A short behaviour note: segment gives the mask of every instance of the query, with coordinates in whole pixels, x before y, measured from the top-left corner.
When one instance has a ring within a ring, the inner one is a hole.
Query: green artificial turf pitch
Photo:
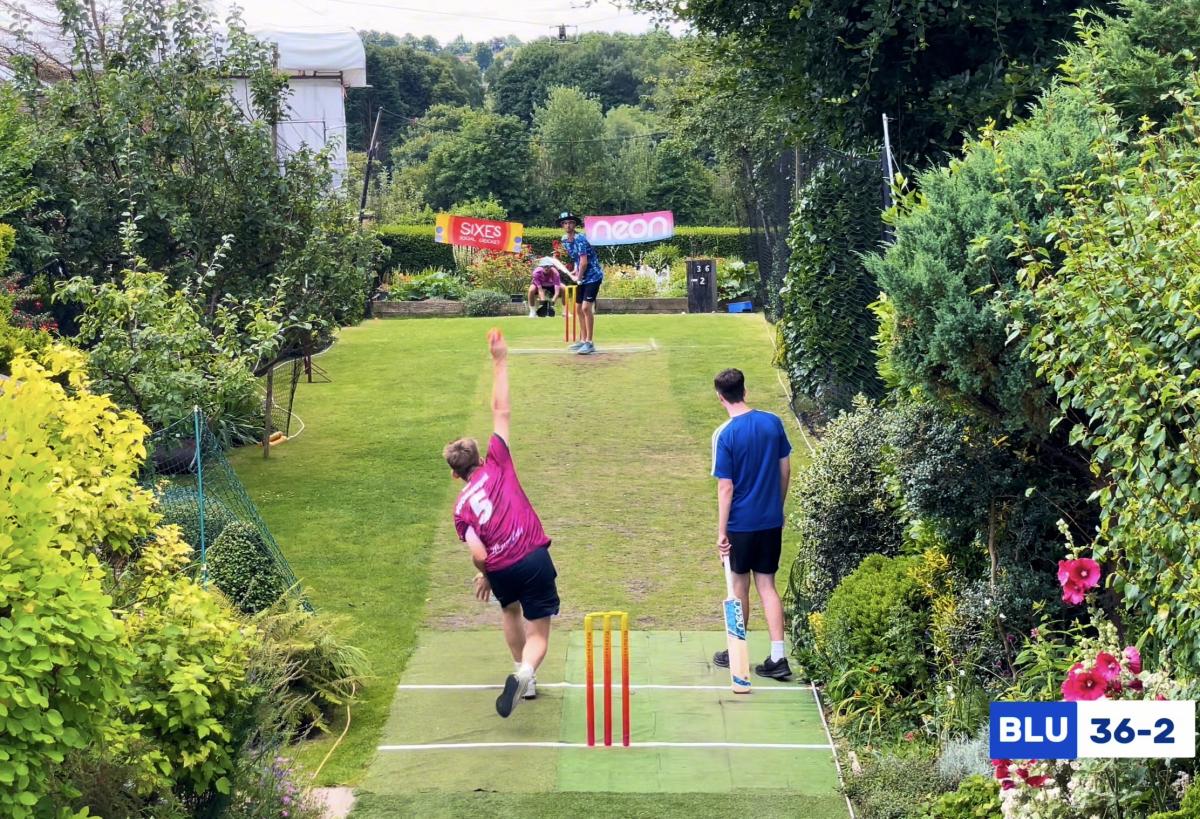
[[[725,793],[763,789],[818,796],[837,793],[837,774],[811,690],[806,685],[754,679],[754,692],[740,696],[728,690],[729,671],[711,666],[711,654],[724,646],[724,632],[634,631],[631,635],[631,747],[621,747],[620,633],[613,636],[613,747],[603,747],[602,632],[595,633],[596,748],[586,747],[584,638],[581,631],[552,635],[550,654],[539,672],[539,697],[521,704],[507,721],[497,716],[493,704],[511,664],[500,632],[422,632],[393,704],[379,751],[363,789],[377,794],[446,791],[534,792]],[[767,645],[764,635],[751,635],[752,657],[766,656]],[[454,688],[482,684],[491,688]]]

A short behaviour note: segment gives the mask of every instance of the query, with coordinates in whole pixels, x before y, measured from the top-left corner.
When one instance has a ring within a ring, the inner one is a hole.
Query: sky
[[[589,4],[584,0],[406,0],[212,0],[212,4],[221,15],[234,3],[241,6],[248,25],[299,28],[330,26],[349,27],[360,30],[372,29],[399,35],[410,32],[418,36],[432,35],[444,44],[461,34],[469,41],[479,41],[513,34],[526,41],[556,33],[558,24],[576,25],[579,33],[597,31],[639,33],[652,29],[650,16],[635,14],[605,0]]]

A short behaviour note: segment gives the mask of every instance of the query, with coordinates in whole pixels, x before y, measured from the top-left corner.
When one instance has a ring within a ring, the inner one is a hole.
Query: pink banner
[[[637,214],[612,216],[585,216],[584,221],[584,232],[590,244],[594,246],[618,245],[658,241],[673,236],[674,230],[673,214],[670,210]]]

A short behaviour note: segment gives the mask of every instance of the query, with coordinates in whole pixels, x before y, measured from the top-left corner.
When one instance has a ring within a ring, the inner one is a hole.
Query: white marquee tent
[[[267,28],[252,28],[250,32],[259,39],[274,44],[277,55],[277,67],[289,74],[289,109],[277,130],[277,145],[281,158],[305,145],[316,151],[330,145],[333,166],[339,183],[347,168],[345,97],[346,88],[367,86],[365,51],[358,33],[348,28],[301,29]],[[246,79],[234,79],[232,96],[241,109],[250,117],[249,91]]]
[[[288,28],[264,25],[250,28],[250,32],[263,41],[275,45],[278,68],[289,74],[289,108],[277,130],[277,146],[281,158],[305,145],[316,151],[330,145],[334,169],[339,181],[346,171],[346,134],[345,89],[367,86],[365,51],[358,33],[348,27],[322,26]],[[46,60],[69,66],[71,49],[61,32],[49,23],[50,16],[34,17],[24,23],[27,40],[24,46],[13,34],[11,18],[0,15],[0,55],[22,52],[31,47]],[[234,78],[231,82],[233,101],[252,119],[247,80]],[[8,78],[0,70],[0,82]]]

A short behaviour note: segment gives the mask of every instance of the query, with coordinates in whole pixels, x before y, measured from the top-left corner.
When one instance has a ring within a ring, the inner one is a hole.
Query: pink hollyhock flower
[[[1086,592],[1084,588],[1072,582],[1068,579],[1062,586],[1062,598],[1064,602],[1070,605],[1079,605],[1084,601]]]
[[[1024,767],[1018,767],[1016,770],[1016,774],[1023,780],[1027,779],[1029,775],[1028,770]]]
[[[1026,784],[1034,788],[1041,788],[1049,779],[1049,777],[1045,775],[1035,775],[1029,777],[1025,780]]]
[[[1143,682],[1139,679],[1133,679],[1129,684],[1129,688],[1134,691],[1141,692],[1144,690],[1144,686]]]
[[[1141,673],[1142,669],[1142,659],[1139,650],[1133,646],[1127,646],[1124,650],[1123,654],[1128,670],[1135,675]]]
[[[1089,701],[1103,698],[1107,686],[1104,679],[1093,668],[1084,668],[1081,663],[1077,663],[1069,672],[1061,688],[1065,701]]]
[[[1010,779],[1005,779],[1001,784],[1001,790],[1010,790],[1016,787],[1015,783]]]
[[[1099,563],[1090,558],[1079,558],[1071,560],[1059,560],[1059,569],[1057,574],[1060,584],[1065,587],[1068,582],[1081,588],[1085,591],[1098,585],[1101,575]]]
[[[1096,672],[1107,682],[1111,682],[1120,678],[1121,668],[1119,661],[1112,655],[1106,652],[1099,652],[1096,657],[1095,668]]]

